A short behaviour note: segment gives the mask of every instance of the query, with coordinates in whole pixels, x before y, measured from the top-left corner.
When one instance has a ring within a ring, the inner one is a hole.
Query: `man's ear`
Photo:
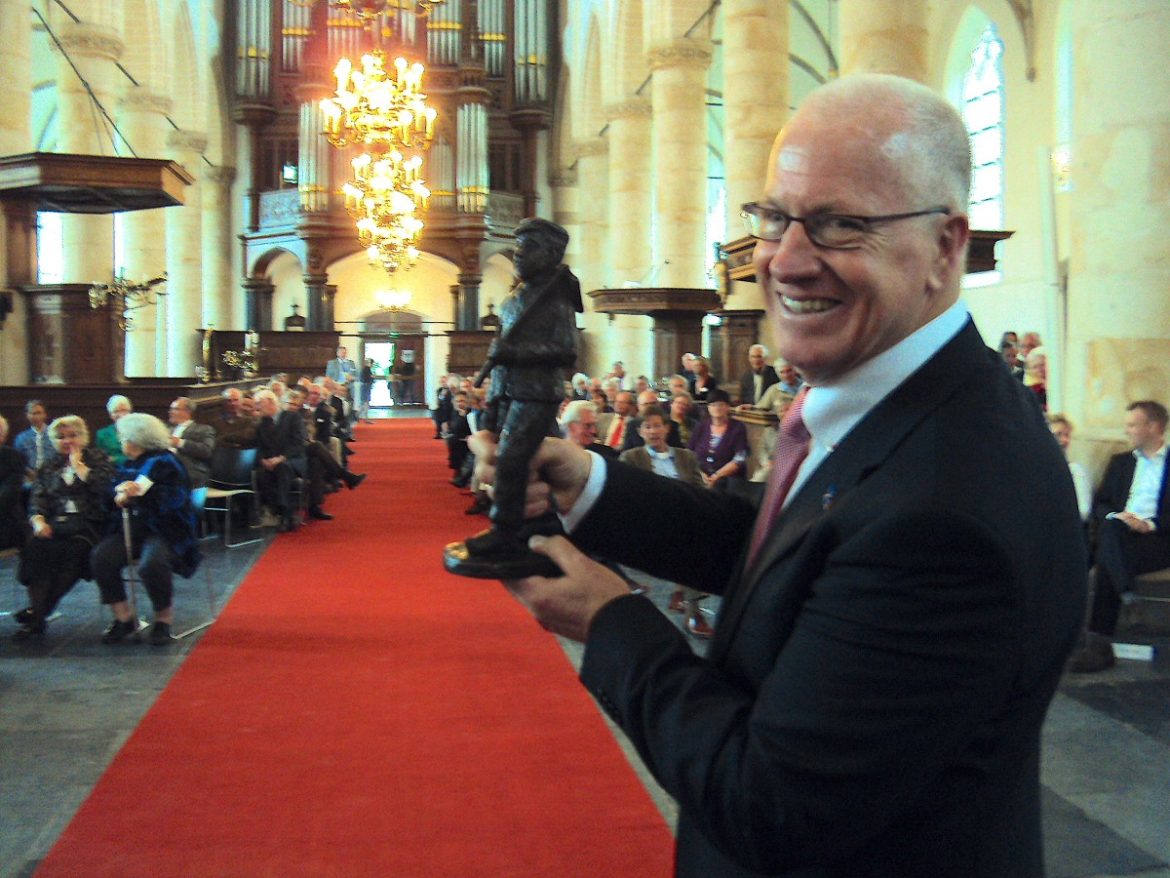
[[[963,214],[954,214],[946,217],[940,226],[935,242],[935,253],[928,280],[928,287],[935,291],[946,289],[954,277],[960,277],[966,273],[966,260],[970,230],[967,216]]]

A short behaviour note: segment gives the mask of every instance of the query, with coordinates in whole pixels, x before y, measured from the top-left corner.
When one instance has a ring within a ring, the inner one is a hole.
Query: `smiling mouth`
[[[779,298],[786,309],[795,314],[804,314],[825,312],[834,308],[841,304],[837,301],[826,299],[809,299],[799,300],[780,294]]]

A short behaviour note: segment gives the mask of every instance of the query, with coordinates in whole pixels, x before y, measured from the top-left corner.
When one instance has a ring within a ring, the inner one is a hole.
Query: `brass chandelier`
[[[376,157],[366,152],[353,159],[354,180],[342,186],[346,209],[356,221],[359,243],[366,248],[368,258],[389,273],[412,266],[419,256],[417,245],[424,224],[420,215],[426,208],[430,193],[420,177],[422,159],[418,154],[408,158],[395,149]]]
[[[434,138],[435,109],[428,106],[420,85],[424,69],[420,63],[409,64],[403,56],[396,59],[390,72],[385,68],[385,57],[379,49],[362,57],[360,70],[355,69],[348,58],[342,58],[333,70],[337,82],[335,96],[321,101],[325,132],[330,143],[339,148],[352,144],[361,144],[377,148],[426,149]]]

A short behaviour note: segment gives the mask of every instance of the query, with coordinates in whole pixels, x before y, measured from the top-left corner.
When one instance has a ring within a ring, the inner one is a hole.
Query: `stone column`
[[[591,197],[584,200],[579,212],[581,239],[578,248],[580,262],[575,272],[579,277],[583,291],[608,286],[609,269],[608,226],[605,199],[600,197]],[[583,191],[600,194],[608,190],[607,156],[608,142],[604,138],[596,137],[575,143],[575,151],[578,157],[577,166],[577,178]]]
[[[16,155],[32,151],[30,112],[31,102],[31,22],[29,4],[23,0],[0,0],[0,34],[4,34],[4,49],[0,57],[0,155]],[[35,249],[32,245],[35,232],[35,213],[26,205],[11,204],[4,207],[4,216],[0,226],[0,288],[35,281]],[[27,337],[25,326],[25,296],[0,294],[0,307],[10,306],[16,310],[6,317],[0,313],[0,384],[22,384],[28,382]]]
[[[31,36],[32,28],[29,4],[23,0],[0,0],[0,31],[4,36],[4,50],[0,55],[0,107],[4,108],[0,116],[0,155],[15,155],[31,151],[31,126],[30,119],[31,97]]]
[[[1158,0],[1141,0],[1120,4],[1103,0],[1085,0],[1070,7],[1075,64],[1071,89],[1074,96],[1071,154],[1071,192],[1057,197],[1069,198],[1070,237],[1067,315],[1067,371],[1062,376],[1059,359],[1049,356],[1049,382],[1064,390],[1064,406],[1078,426],[1078,439],[1118,440],[1128,402],[1150,398],[1166,404],[1170,379],[1170,275],[1170,191],[1165,154],[1166,133],[1170,128],[1170,82],[1162,71],[1161,55],[1170,37],[1170,6]]]
[[[57,71],[58,97],[57,152],[108,155],[112,153],[111,145],[94,125],[95,107],[73,66],[88,83],[94,95],[108,111],[113,112],[115,89],[121,75],[115,67],[124,50],[123,41],[112,27],[82,22],[63,21],[57,31],[57,37],[72,63],[63,56],[58,56]],[[62,217],[65,281],[87,283],[109,280],[112,276],[113,246],[113,219],[111,215],[97,216],[67,214]]]
[[[159,231],[166,226],[168,211],[178,208],[159,209],[127,212],[121,216],[122,252],[123,265],[114,267],[131,280],[144,281],[162,274],[167,270],[166,236]],[[167,153],[166,146],[168,125],[166,118],[172,111],[172,100],[143,87],[131,87],[119,101],[119,125],[131,145],[142,156],[161,156]],[[130,376],[151,377],[163,374],[157,357],[158,335],[158,306],[150,305],[134,311],[132,328],[125,334],[125,373]],[[161,341],[165,345],[165,331]]]
[[[736,240],[745,234],[740,214],[740,205],[761,197],[772,142],[789,115],[788,4],[762,0],[724,0],[723,96],[725,117],[724,134],[724,161],[727,197],[727,224],[724,241]],[[763,309],[763,298],[757,283],[733,283],[729,306],[733,308]]]
[[[651,156],[649,146],[651,135],[651,105],[649,100],[638,96],[606,107],[606,117],[609,122],[608,203],[608,225],[612,276],[608,285],[620,287],[625,282],[645,282],[652,268],[650,252],[646,245],[648,233],[652,226]]]
[[[246,278],[243,283],[245,302],[245,329],[257,331],[267,331],[272,329],[272,303],[274,291],[274,285],[268,280],[261,278]]]
[[[553,195],[553,221],[565,228],[570,237],[565,256],[565,261],[577,274],[581,255],[581,234],[578,196],[577,175],[576,170],[564,170],[550,176]]]
[[[707,286],[706,271],[708,256],[706,241],[707,196],[706,75],[712,54],[711,45],[706,41],[681,39],[653,47],[647,56],[652,73],[653,133],[653,157],[656,177],[654,263],[656,276],[651,285],[662,287],[699,288]]]
[[[577,182],[579,195],[578,225],[579,239],[575,244],[577,263],[572,266],[579,279],[583,293],[608,286],[610,274],[609,262],[608,215],[605,199],[595,196],[608,190],[608,141],[601,136],[574,143],[574,150],[577,156]],[[591,371],[600,370],[602,361],[608,356],[608,339],[612,337],[610,317],[596,313],[587,303],[583,323],[585,330],[583,338],[595,346],[583,352],[582,359]]]
[[[929,47],[927,26],[928,0],[841,0],[839,17],[841,36],[842,75],[865,72],[897,74],[921,82],[927,82]]]
[[[204,167],[201,191],[203,209],[202,226],[202,326],[228,329],[234,325],[233,305],[237,274],[233,269],[233,255],[236,251],[236,243],[232,230],[232,185],[236,176],[236,168],[228,166]]]
[[[185,205],[166,208],[166,225],[168,278],[168,293],[159,311],[166,316],[166,326],[159,328],[166,340],[166,355],[163,374],[174,376],[192,376],[200,359],[198,330],[203,324],[202,291],[202,222],[201,181],[206,172],[202,154],[207,145],[207,136],[199,132],[176,130],[168,136],[167,145],[172,157],[197,179],[187,188]]]

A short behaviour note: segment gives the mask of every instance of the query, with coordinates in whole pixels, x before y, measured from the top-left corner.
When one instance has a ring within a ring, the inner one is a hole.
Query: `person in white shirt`
[[[210,475],[210,467],[216,444],[216,433],[212,426],[194,422],[195,404],[189,397],[178,397],[171,403],[168,413],[170,428],[170,448],[184,465],[190,479],[192,489],[207,486]]]
[[[1096,574],[1084,646],[1069,663],[1069,671],[1088,673],[1104,670],[1115,663],[1111,640],[1118,622],[1121,604],[1131,599],[1135,576],[1170,566],[1170,499],[1165,434],[1168,416],[1166,407],[1154,400],[1131,402],[1125,416],[1125,432],[1133,450],[1116,455],[1110,461],[1094,498],[1092,518],[1096,534],[1095,564]]]

